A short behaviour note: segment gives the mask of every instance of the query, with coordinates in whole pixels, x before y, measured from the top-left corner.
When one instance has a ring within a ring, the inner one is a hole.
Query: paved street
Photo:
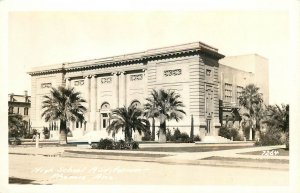
[[[166,164],[151,162],[128,161],[96,159],[57,157],[48,157],[40,155],[25,155],[9,154],[9,177],[27,180],[33,180],[29,183],[36,184],[114,184],[137,184],[144,185],[148,184],[167,185],[238,185],[261,186],[275,186],[288,185],[289,180],[288,177],[289,172],[285,170],[259,169],[248,168],[218,167],[194,165],[174,164]]]

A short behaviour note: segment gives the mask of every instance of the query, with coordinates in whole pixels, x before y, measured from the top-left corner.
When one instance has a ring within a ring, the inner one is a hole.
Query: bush
[[[49,139],[50,137],[50,132],[48,128],[46,127],[43,128],[43,133],[45,137],[45,139]]]
[[[167,141],[171,141],[172,135],[170,129],[167,128],[166,135],[166,139]]]
[[[221,136],[231,140],[232,137],[234,141],[242,141],[242,137],[239,133],[235,128],[221,127],[219,131],[219,136]]]
[[[150,141],[151,139],[151,133],[150,129],[148,130],[145,132],[144,131],[144,136],[142,137],[142,141]]]
[[[258,146],[278,145],[280,145],[284,144],[285,140],[285,139],[282,138],[283,133],[280,129],[270,127],[272,128],[268,128],[266,132],[260,134],[260,139],[255,142],[255,145]]]
[[[21,140],[18,138],[12,138],[8,140],[9,145],[21,145]]]
[[[200,137],[198,136],[200,135],[198,135],[194,137],[194,141],[201,141]]]
[[[166,135],[167,139],[167,141],[169,141],[181,143],[192,143],[193,141],[189,136],[188,134],[184,132],[182,134],[178,128],[174,131],[174,132],[173,136],[168,128]]]
[[[113,140],[109,139],[101,139],[98,144],[98,149],[105,149],[109,150],[113,149],[114,146],[113,145],[114,141],[113,143]]]
[[[114,149],[121,149],[119,150],[124,149],[129,149],[127,146],[126,142],[123,140],[119,140],[119,141],[114,143]]]
[[[179,129],[177,128],[174,132],[173,136],[171,137],[171,141],[173,138],[173,141],[178,141],[179,139],[180,137],[181,139],[181,133]]]
[[[118,150],[135,149],[139,149],[139,143],[134,141],[130,142],[125,142],[124,140],[120,140],[116,142],[115,142],[111,139],[101,139],[96,145],[92,144],[92,149],[99,149],[114,150]]]
[[[226,127],[221,127],[219,131],[219,136],[221,136],[228,139],[231,139],[231,134],[230,130]]]
[[[178,141],[181,142],[190,142],[190,140],[188,139],[190,139],[188,134],[184,132],[182,133],[181,133],[179,138]]]
[[[134,141],[130,143],[132,144],[131,145],[132,149],[139,149],[139,143]]]

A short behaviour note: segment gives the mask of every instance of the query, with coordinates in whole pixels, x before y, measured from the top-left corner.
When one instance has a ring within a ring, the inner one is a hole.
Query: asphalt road
[[[233,185],[262,186],[283,186],[288,185],[289,180],[288,171],[284,171],[260,169],[216,167],[207,166],[187,165],[164,164],[149,162],[126,161],[78,158],[51,157],[27,155],[21,155],[9,154],[9,174],[11,183],[50,184],[69,184],[122,185],[146,185],[150,184],[161,185]]]

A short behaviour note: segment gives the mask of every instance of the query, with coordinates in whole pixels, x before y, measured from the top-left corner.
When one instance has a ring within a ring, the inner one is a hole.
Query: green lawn
[[[214,151],[223,150],[238,149],[254,147],[251,145],[249,146],[203,146],[185,147],[144,147],[137,150],[135,151],[146,151],[163,152],[203,152]]]

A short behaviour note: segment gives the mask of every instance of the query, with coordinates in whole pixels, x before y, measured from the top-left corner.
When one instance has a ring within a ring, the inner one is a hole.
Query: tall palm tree
[[[258,129],[256,126],[258,120],[255,118],[259,117],[258,115],[260,110],[259,110],[263,101],[262,98],[262,94],[259,93],[259,88],[257,87],[253,84],[249,84],[244,88],[240,97],[239,98],[239,104],[245,108],[248,112],[248,113],[244,114],[248,117],[249,117],[251,125],[249,136],[249,140],[252,140],[253,136],[252,131]]]
[[[42,115],[46,122],[56,121],[60,121],[60,126],[59,133],[60,131],[59,140],[59,144],[67,144],[67,121],[75,121],[84,122],[84,114],[87,109],[81,104],[86,102],[81,96],[81,92],[77,92],[71,87],[66,88],[62,86],[57,87],[59,88],[52,88],[49,96],[47,95],[43,96],[44,99],[42,107],[43,110]]]
[[[155,141],[155,119],[156,115],[155,115],[157,107],[156,108],[155,104],[151,106],[150,106],[146,104],[147,108],[146,107],[143,114],[146,118],[151,119],[152,119],[152,130],[151,135],[152,135],[151,137],[152,141]]]
[[[151,95],[151,97],[147,98],[147,102],[145,105],[144,110],[146,115],[150,115],[159,119],[160,123],[159,136],[159,141],[162,142],[166,142],[166,121],[174,120],[178,121],[182,119],[185,112],[182,108],[184,107],[183,103],[179,100],[181,96],[173,91],[166,91],[162,89],[161,89],[157,91],[156,90],[152,90]]]
[[[131,141],[132,139],[132,135],[133,131],[137,131],[140,135],[148,129],[150,128],[150,125],[148,120],[143,118],[142,114],[142,110],[131,105],[128,108],[124,107],[118,108],[112,111],[112,113],[111,120],[112,120],[111,124],[107,127],[107,131],[110,135],[111,132],[114,135],[122,129],[123,132],[124,130],[125,136],[125,141]]]

